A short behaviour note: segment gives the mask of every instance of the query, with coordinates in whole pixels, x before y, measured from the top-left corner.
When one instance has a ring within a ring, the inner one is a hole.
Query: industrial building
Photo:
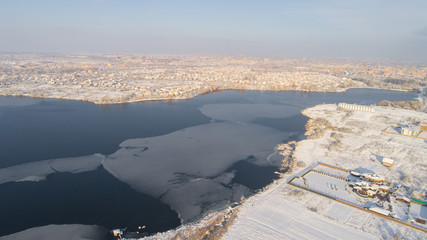
[[[372,107],[359,105],[355,104],[339,103],[338,106],[338,108],[345,109],[345,110],[360,111],[370,112],[374,112],[374,108]]]

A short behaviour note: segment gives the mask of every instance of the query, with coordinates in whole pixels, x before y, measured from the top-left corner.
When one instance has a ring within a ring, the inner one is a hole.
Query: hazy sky
[[[166,54],[219,54],[294,57],[346,57],[369,58],[391,58],[427,61],[427,0],[282,0],[134,0],[0,0],[0,51],[73,52],[79,53],[86,52]]]

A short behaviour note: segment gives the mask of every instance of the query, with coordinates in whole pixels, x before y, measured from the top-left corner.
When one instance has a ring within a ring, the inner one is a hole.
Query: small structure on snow
[[[427,132],[427,122],[423,121],[424,122],[413,122],[406,125],[400,126],[400,134],[402,135],[418,137],[421,133],[426,132]]]
[[[390,211],[379,207],[372,207],[370,208],[369,209],[369,210],[380,214],[385,216],[389,216],[390,215]]]
[[[394,164],[394,160],[389,158],[383,158],[382,162],[382,166],[383,165],[387,167],[392,167]]]
[[[409,204],[411,200],[408,198],[404,196],[398,196],[397,195],[396,200],[400,202],[404,202]]]
[[[418,136],[421,131],[420,130],[420,129],[414,126],[409,126],[405,127],[401,127],[401,133],[402,135],[413,136]]]

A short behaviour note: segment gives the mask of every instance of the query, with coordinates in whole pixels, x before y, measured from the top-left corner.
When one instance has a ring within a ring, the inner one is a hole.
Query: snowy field
[[[306,188],[325,195],[330,197],[351,203],[357,205],[361,204],[358,197],[352,192],[352,190],[347,187],[347,182],[344,180],[332,177],[318,173],[318,172],[311,171],[304,176],[304,181],[302,177],[300,178],[295,178],[291,183],[301,187]]]
[[[281,183],[270,188],[269,190],[251,198],[243,204],[244,206],[239,215],[236,224],[231,227],[224,239],[307,239],[378,239],[375,236],[342,224],[327,217],[317,214],[315,208],[308,210],[306,206],[289,195],[290,192],[295,191],[291,187],[287,187],[282,179]],[[338,216],[339,213],[346,214],[341,210],[347,210],[348,206],[342,205],[343,209],[330,213],[341,219],[344,216]],[[300,192],[300,194],[307,194]]]

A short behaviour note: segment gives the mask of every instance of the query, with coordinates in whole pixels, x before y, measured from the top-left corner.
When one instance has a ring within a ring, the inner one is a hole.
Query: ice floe
[[[0,236],[0,240],[35,240],[33,239],[42,240],[53,240],[60,239],[65,240],[88,239],[99,240],[107,238],[108,230],[102,227],[94,225],[82,225],[74,224],[72,225],[47,225],[47,226],[31,228],[24,231],[1,237]]]
[[[0,184],[12,181],[39,181],[44,180],[46,176],[53,173],[64,172],[76,173],[94,170],[103,165],[105,169],[118,179],[128,184],[139,192],[148,194],[168,204],[179,213],[183,221],[189,221],[201,216],[205,211],[223,206],[249,194],[251,190],[239,184],[231,184],[235,173],[225,171],[238,161],[250,158],[254,164],[263,165],[272,165],[266,159],[273,151],[276,144],[286,138],[287,134],[264,126],[253,124],[242,124],[226,122],[201,125],[185,129],[161,136],[137,139],[129,139],[120,144],[120,148],[116,153],[106,156],[99,154],[80,157],[55,159],[29,163],[0,169]]]
[[[184,221],[191,220],[203,212],[202,204],[209,206],[222,201],[232,202],[233,187],[226,184],[230,179],[231,174],[221,175],[235,163],[251,156],[255,164],[262,165],[271,165],[265,158],[274,151],[274,146],[286,137],[286,133],[280,132],[271,128],[254,124],[241,124],[225,122],[200,125],[185,129],[165,135],[148,138],[127,140],[120,144],[120,149],[115,153],[106,157],[103,164],[106,170],[122,181],[128,184],[138,191],[146,193],[161,200],[170,205],[178,212]]]
[[[7,182],[18,181],[39,181],[44,180],[47,175],[54,173],[63,172],[78,173],[83,172],[92,171],[98,168],[101,164],[104,158],[104,156],[100,154],[96,154],[87,156],[70,158],[63,158],[27,163],[23,164],[0,169],[0,185]]]

